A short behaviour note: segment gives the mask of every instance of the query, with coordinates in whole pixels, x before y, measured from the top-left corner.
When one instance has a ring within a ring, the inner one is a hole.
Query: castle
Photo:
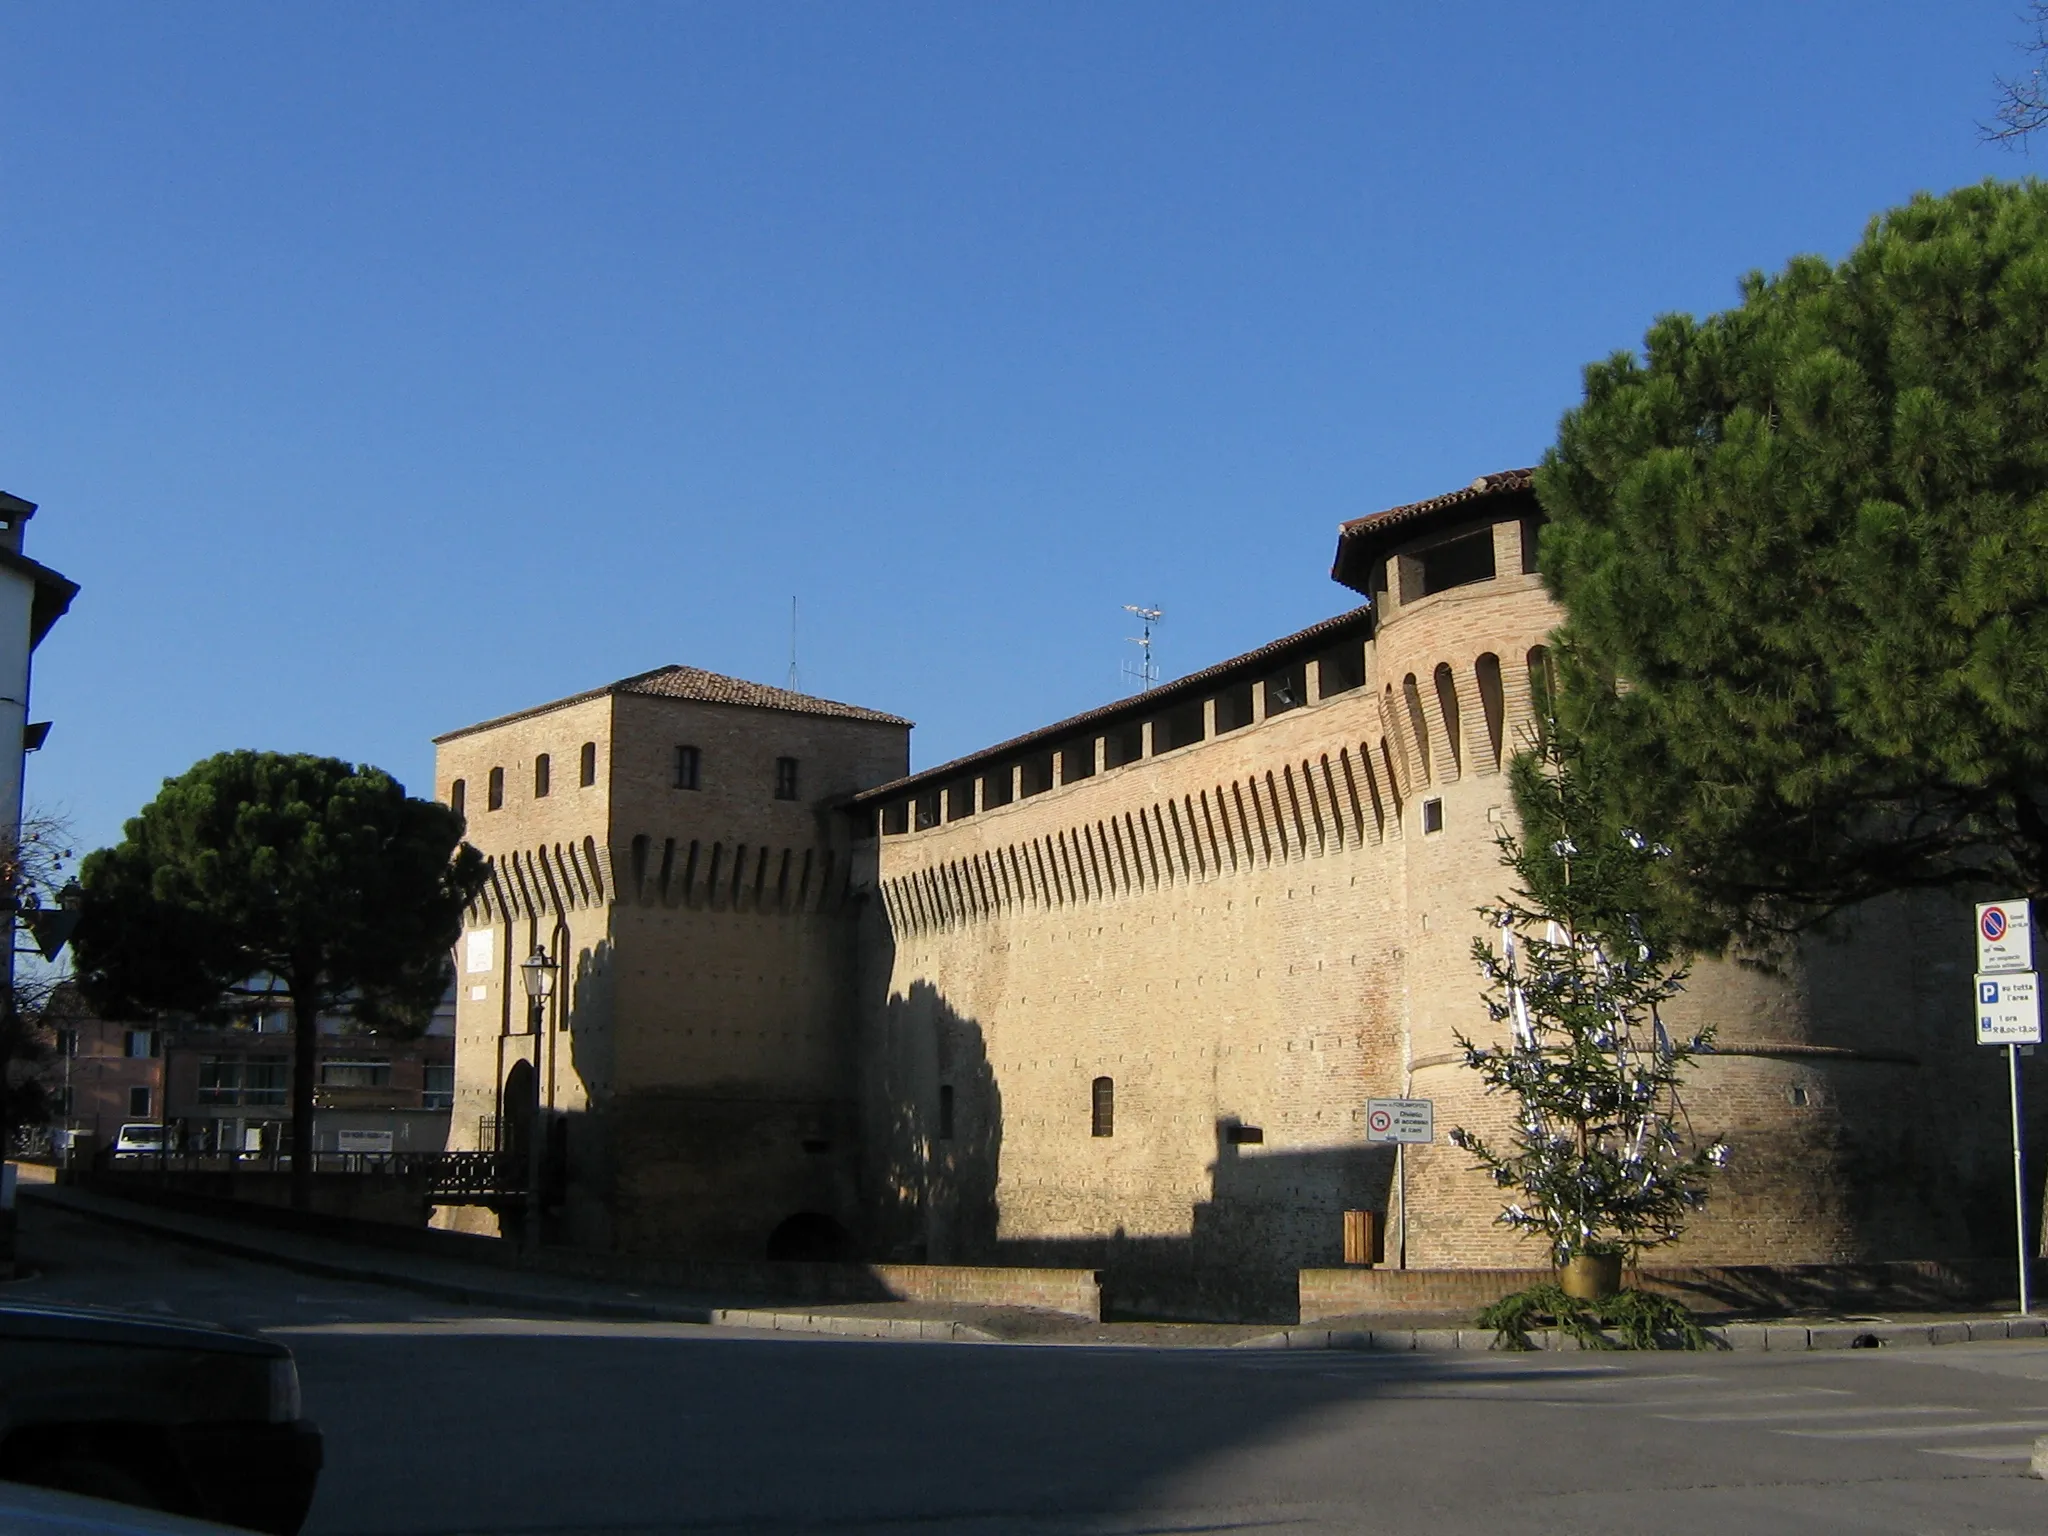
[[[457,1145],[535,1136],[545,1142],[545,1231],[552,1240],[625,1251],[1091,1265],[1124,1295],[1217,1315],[1278,1309],[1296,1268],[1338,1263],[1345,1210],[1389,1212],[1398,1259],[1416,1267],[1531,1264],[1543,1257],[1494,1223],[1499,1193],[1445,1142],[1411,1148],[1399,1190],[1390,1149],[1365,1139],[1367,1097],[1430,1097],[1439,1127],[1500,1125],[1452,1038],[1489,1029],[1470,952],[1480,908],[1503,888],[1496,835],[1515,824],[1505,767],[1527,732],[1557,611],[1534,568],[1540,513],[1525,469],[1343,525],[1332,575],[1364,603],[1208,670],[910,775],[906,720],[676,666],[438,738],[437,793],[462,810],[493,871],[459,953]],[[2004,1251],[2010,1183],[1999,1064],[1970,1039],[1968,932],[1945,902],[1893,900],[1858,913],[1850,937],[1810,940],[1776,969],[1702,961],[1672,1022],[1716,1024],[1719,1045],[1694,1071],[1685,1100],[1694,1127],[1729,1139],[1734,1158],[1674,1258],[1721,1263],[1956,1257]],[[514,972],[538,944],[562,965],[555,996],[529,1008]]]

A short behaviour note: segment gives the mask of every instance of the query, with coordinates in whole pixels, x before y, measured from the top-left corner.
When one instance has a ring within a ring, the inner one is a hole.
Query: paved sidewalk
[[[22,1199],[230,1255],[329,1279],[402,1288],[449,1302],[555,1316],[628,1321],[660,1321],[852,1338],[1164,1347],[1226,1347],[1270,1331],[1269,1326],[1096,1322],[1071,1315],[1028,1308],[892,1301],[819,1305],[745,1304],[743,1298],[697,1295],[654,1287],[639,1288],[364,1247],[331,1238],[285,1232],[227,1217],[173,1210],[63,1185],[21,1188]]]
[[[166,1209],[70,1187],[40,1186],[20,1189],[20,1198],[226,1254],[331,1279],[403,1288],[444,1301],[559,1316],[636,1321],[662,1321],[873,1338],[996,1341],[998,1334],[961,1319],[961,1309],[941,1310],[894,1303],[829,1309],[732,1306],[730,1300],[652,1288],[636,1289],[360,1247],[330,1238],[278,1231],[221,1217]]]
[[[562,1317],[673,1322],[853,1338],[1095,1346],[1426,1352],[1491,1350],[1495,1334],[1458,1317],[1363,1317],[1323,1320],[1305,1327],[1096,1321],[1026,1308],[899,1302],[846,1303],[829,1306],[735,1304],[741,1299],[617,1285],[356,1246],[336,1239],[280,1231],[224,1217],[171,1210],[69,1187],[22,1186],[20,1198],[225,1254],[332,1279],[401,1288],[450,1302]],[[1732,1350],[1786,1352],[1866,1348],[1926,1347],[1991,1339],[2048,1339],[2048,1316],[1946,1315],[1935,1317],[1836,1317],[1717,1323],[1707,1331]],[[1545,1349],[1578,1347],[1566,1335],[1538,1330],[1531,1338]]]
[[[2048,1316],[1957,1316],[1916,1319],[1878,1318],[1814,1318],[1710,1324],[1704,1330],[1725,1349],[1784,1353],[1842,1349],[1924,1347],[1993,1340],[2048,1338]],[[1244,1348],[1427,1351],[1487,1350],[1493,1347],[1495,1331],[1462,1323],[1417,1327],[1417,1319],[1357,1318],[1326,1320],[1313,1325],[1264,1332],[1235,1346]],[[1530,1330],[1531,1344],[1546,1350],[1579,1348],[1575,1340],[1558,1330]]]

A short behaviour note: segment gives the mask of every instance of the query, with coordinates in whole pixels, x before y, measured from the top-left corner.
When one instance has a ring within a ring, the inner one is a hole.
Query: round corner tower
[[[1683,1105],[1695,1133],[1728,1138],[1733,1156],[1681,1243],[1660,1253],[1670,1262],[1759,1264],[1946,1258],[1996,1250],[2010,1201],[1999,1062],[1970,1043],[1967,908],[1945,897],[1893,898],[1858,909],[1833,936],[1805,939],[1770,967],[1740,958],[1699,960],[1667,1021],[1680,1032],[1711,1023],[1717,1045],[1689,1074]],[[1369,596],[1376,614],[1369,669],[1386,733],[1381,748],[1400,803],[1400,851],[1388,873],[1400,881],[1399,983],[1385,992],[1403,1016],[1401,1077],[1371,1091],[1435,1099],[1437,1124],[1505,1132],[1506,1104],[1485,1099],[1453,1036],[1491,1037],[1471,945],[1482,929],[1476,910],[1505,893],[1496,837],[1517,824],[1505,768],[1531,729],[1533,680],[1545,670],[1547,638],[1563,617],[1536,573],[1536,537],[1542,518],[1527,469],[1482,477],[1463,490],[1345,524],[1332,576]],[[1502,1194],[1456,1149],[1443,1142],[1408,1149],[1406,1259],[1413,1267],[1543,1265],[1538,1245],[1496,1224]]]

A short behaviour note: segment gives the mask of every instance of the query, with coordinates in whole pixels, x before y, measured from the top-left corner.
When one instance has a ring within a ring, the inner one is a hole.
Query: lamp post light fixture
[[[543,945],[536,944],[534,951],[520,966],[529,1001],[532,1034],[542,1033],[545,1011],[548,1000],[553,995],[559,964],[548,955]]]
[[[506,1105],[507,1112],[524,1116],[525,1186],[521,1246],[528,1252],[537,1251],[540,1243],[542,1147],[543,1127],[540,1106],[542,1055],[548,1002],[554,993],[560,963],[550,957],[543,945],[537,943],[533,952],[520,966],[530,1005],[530,1033],[536,1037],[533,1049],[531,1098],[522,1106]]]

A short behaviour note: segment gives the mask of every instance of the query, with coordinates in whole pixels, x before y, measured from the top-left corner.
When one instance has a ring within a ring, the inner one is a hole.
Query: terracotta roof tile
[[[436,744],[609,695],[633,694],[836,718],[909,727],[912,722],[894,715],[680,665],[670,665],[629,677],[598,688],[474,724],[433,738]]]
[[[1029,749],[1044,748],[1085,729],[1095,731],[1114,719],[1153,715],[1199,696],[1232,674],[1255,673],[1276,662],[1307,654],[1352,632],[1369,633],[1372,619],[1370,606],[1360,606],[1202,670],[1053,723],[895,781],[862,791],[853,798],[858,806],[901,795],[910,789],[955,778],[975,767]]]
[[[1453,521],[1469,504],[1500,496],[1531,493],[1534,467],[1484,474],[1462,488],[1439,496],[1387,509],[1340,524],[1338,549],[1331,572],[1333,579],[1356,590],[1365,591],[1363,566],[1390,541],[1401,534],[1421,531],[1430,521]]]

